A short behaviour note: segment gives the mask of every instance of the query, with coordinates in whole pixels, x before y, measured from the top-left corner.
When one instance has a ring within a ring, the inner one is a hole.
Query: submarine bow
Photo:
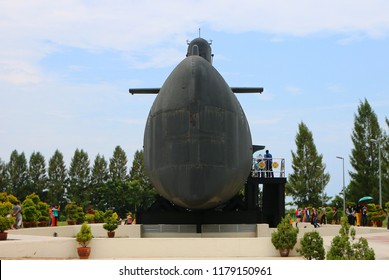
[[[252,142],[248,122],[238,100],[219,72],[211,65],[210,61],[197,54],[197,49],[194,54],[186,57],[171,73],[160,90],[152,106],[147,120],[144,137],[144,162],[146,171],[157,191],[164,197],[175,204],[190,209],[208,209],[220,205],[236,195],[244,184],[250,171],[252,162]]]

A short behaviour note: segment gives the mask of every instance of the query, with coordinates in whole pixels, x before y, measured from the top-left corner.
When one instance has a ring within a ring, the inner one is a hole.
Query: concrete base
[[[256,236],[248,236],[252,234],[235,232],[227,233],[198,234],[182,233],[166,233],[156,234],[152,237],[142,236],[142,225],[120,225],[115,234],[115,238],[107,238],[107,231],[103,229],[102,224],[91,224],[92,231],[94,237],[89,245],[92,249],[90,259],[263,259],[280,258],[279,253],[271,243],[270,235],[274,228],[270,228],[265,224],[257,225]],[[22,229],[9,231],[8,240],[0,242],[0,259],[18,259],[22,258],[41,259],[78,259],[77,250],[78,245],[74,237],[80,229],[80,225],[70,226]],[[376,252],[376,259],[389,259],[389,231],[385,229],[373,228],[357,228],[357,239],[360,233],[369,240],[369,245],[373,242],[373,248]],[[333,236],[339,233],[339,225],[325,225],[317,229],[323,237],[326,251],[329,247]],[[305,232],[315,230],[308,224],[300,223],[299,239]],[[302,259],[296,251],[299,246],[299,241],[295,248],[290,253],[290,257]],[[387,243],[374,243],[378,236]]]

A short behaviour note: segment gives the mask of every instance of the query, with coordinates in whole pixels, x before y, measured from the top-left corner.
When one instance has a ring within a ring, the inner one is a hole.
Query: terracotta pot
[[[91,247],[78,247],[77,250],[78,254],[80,259],[88,259],[91,251]]]
[[[28,228],[32,227],[31,224],[31,222],[25,221],[23,221],[23,226],[24,228]]]
[[[380,220],[376,220],[378,221],[375,221],[375,225],[378,227],[382,227],[383,223],[384,222]]]
[[[288,249],[279,249],[280,255],[282,257],[288,257],[289,253],[290,250]]]
[[[0,240],[7,240],[7,238],[8,232],[0,232]]]
[[[107,233],[109,238],[114,238],[115,236],[115,231],[108,231]]]
[[[48,226],[48,222],[46,221],[39,221],[38,223],[38,227],[44,227]]]

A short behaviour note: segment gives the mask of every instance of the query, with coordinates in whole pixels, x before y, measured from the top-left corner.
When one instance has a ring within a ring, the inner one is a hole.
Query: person
[[[361,216],[362,206],[359,204],[358,203],[355,209],[356,223],[357,226],[360,226],[361,224]]]
[[[313,208],[312,211],[312,215],[311,224],[316,228],[321,226],[318,223],[318,213],[317,209]]]
[[[132,213],[130,211],[127,215],[125,223],[129,225],[133,223]]]
[[[258,159],[255,160],[254,169],[254,175],[252,176],[256,177],[260,177],[260,169],[259,164],[260,160]]]
[[[53,217],[52,226],[58,226],[58,220],[59,216],[60,206],[57,206],[57,205],[52,209]]]
[[[269,150],[266,150],[266,152],[264,156],[266,164],[266,177],[270,177],[273,178],[274,176],[272,168],[272,156],[269,152]]]
[[[361,217],[362,219],[362,226],[367,226],[368,224],[367,208],[366,205],[363,205],[361,212],[362,214],[361,213],[362,217]]]
[[[337,224],[339,223],[338,212],[336,207],[335,206],[332,208],[332,212],[334,223]]]
[[[348,222],[350,225],[354,225],[355,219],[355,211],[354,209],[350,204],[346,210],[346,214],[348,218]]]
[[[53,210],[54,206],[52,205],[50,205],[49,212],[49,219],[48,226],[52,226],[53,218],[54,220],[53,214]]]
[[[301,222],[301,217],[302,213],[301,209],[297,208],[296,213],[296,227],[298,227],[298,223]]]
[[[20,202],[18,201],[16,201],[14,208],[13,206],[13,211],[12,216],[16,218],[14,226],[15,229],[19,229],[21,227],[22,223],[22,216],[21,212],[22,208],[21,209]]]
[[[322,206],[321,209],[321,213],[320,224],[326,224],[326,210],[324,206]]]
[[[309,208],[305,208],[306,218],[306,222],[310,222],[310,212]]]

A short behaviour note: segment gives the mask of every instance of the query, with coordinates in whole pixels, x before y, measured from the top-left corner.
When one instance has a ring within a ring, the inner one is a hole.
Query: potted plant
[[[11,216],[12,210],[12,204],[9,202],[0,202],[0,240],[6,240],[8,235],[7,231],[6,233],[5,231],[11,228],[15,222],[15,219]]]
[[[103,223],[104,221],[104,212],[100,210],[96,210],[94,211],[95,213],[95,223]]]
[[[40,201],[37,208],[39,212],[38,225],[40,227],[42,227],[47,226],[50,218],[49,215],[49,206],[47,203]]]
[[[108,231],[107,232],[109,238],[113,238],[115,235],[115,228],[116,230],[118,226],[118,222],[112,219],[103,224],[103,228]]]
[[[23,201],[22,206],[23,226],[27,228],[28,227],[35,227],[40,214],[39,209],[38,211],[37,206],[31,198],[27,198]]]
[[[271,240],[276,249],[278,249],[282,257],[286,257],[289,255],[289,251],[294,248],[294,247],[297,242],[297,237],[299,230],[297,227],[295,228],[291,225],[288,217],[284,217],[277,226],[277,230],[273,232],[272,231]]]
[[[86,222],[81,225],[80,231],[77,233],[76,238],[77,241],[81,247],[78,247],[77,250],[80,259],[88,259],[91,251],[91,248],[87,246],[93,237],[92,234],[91,228]]]
[[[71,202],[65,206],[65,211],[67,223],[70,225],[75,225],[78,217],[77,209],[77,205],[75,203]]]
[[[376,211],[372,213],[371,218],[371,220],[375,226],[380,227],[382,227],[383,222],[386,218],[386,214],[384,210],[380,207],[379,208],[378,206]]]
[[[85,214],[82,207],[81,206],[77,206],[76,210],[77,216],[76,220],[76,224],[81,224],[85,222]]]
[[[117,213],[112,211],[113,210],[110,210],[106,211],[105,219],[105,223],[103,224],[103,228],[107,230],[107,233],[109,238],[113,238],[115,235],[115,229],[117,229],[118,225],[118,217]],[[109,215],[111,216],[108,216]]]
[[[88,213],[86,214],[85,215],[85,219],[89,224],[94,223],[95,223],[95,214]]]

